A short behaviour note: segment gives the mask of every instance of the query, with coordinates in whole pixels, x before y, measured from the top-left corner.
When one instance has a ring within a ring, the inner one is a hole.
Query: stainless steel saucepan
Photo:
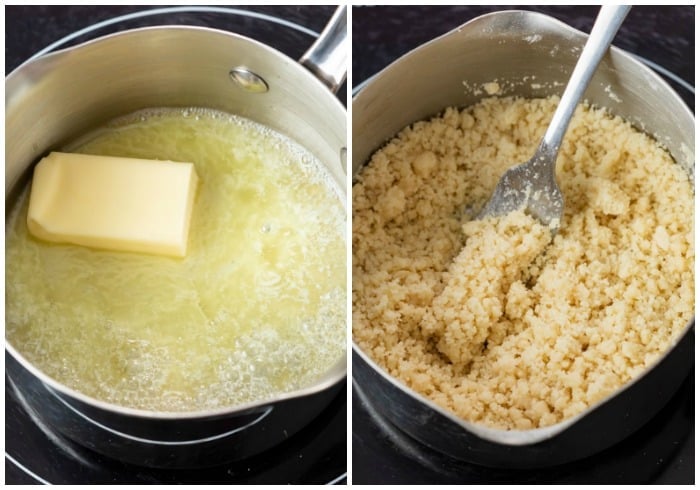
[[[546,15],[523,11],[503,11],[479,17],[401,57],[371,79],[353,100],[353,137],[352,174],[357,174],[375,150],[405,126],[437,114],[451,106],[464,107],[478,102],[486,93],[468,89],[498,80],[503,95],[540,97],[561,93],[586,39],[586,35]],[[693,364],[694,319],[690,319],[678,340],[662,358],[636,379],[579,415],[551,426],[532,430],[510,431],[489,428],[464,421],[411,390],[375,363],[357,344],[353,344],[352,365],[353,378],[374,408],[390,422],[414,438],[435,449],[458,459],[495,467],[528,468],[558,464],[588,456],[614,444],[639,428],[661,408],[676,391]],[[628,53],[613,47],[602,61],[584,96],[590,103],[605,107],[650,134],[667,147],[676,161],[692,177],[694,165],[694,116],[679,96],[658,76]]]
[[[6,202],[22,184],[39,158],[114,117],[151,107],[207,107],[239,115],[271,127],[305,147],[325,165],[341,190],[345,190],[346,110],[333,93],[345,81],[346,50],[346,8],[339,8],[319,39],[303,57],[300,63],[258,41],[228,32],[201,27],[169,26],[144,28],[117,33],[29,61],[6,77],[6,177]],[[341,355],[333,367],[312,385],[276,397],[241,406],[187,413],[153,412],[125,408],[90,398],[52,379],[27,360],[12,344],[6,341],[6,372],[19,400],[49,426],[78,443],[100,453],[134,464],[156,467],[196,467],[247,457],[272,447],[297,432],[317,416],[338,393],[346,376],[346,354]]]

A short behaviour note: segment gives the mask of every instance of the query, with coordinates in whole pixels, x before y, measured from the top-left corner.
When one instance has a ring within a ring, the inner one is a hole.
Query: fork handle
[[[576,107],[604,55],[607,51],[619,28],[630,9],[630,6],[617,6],[608,5],[602,6],[586,43],[573,71],[552,119],[548,127],[541,144],[541,149],[548,152],[553,151],[555,155],[558,151]]]

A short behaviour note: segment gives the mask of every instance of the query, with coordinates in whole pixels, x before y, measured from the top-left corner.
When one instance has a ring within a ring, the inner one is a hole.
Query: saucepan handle
[[[327,25],[319,37],[301,58],[299,62],[309,70],[335,93],[346,79],[347,67],[347,7],[343,5],[338,7]]]

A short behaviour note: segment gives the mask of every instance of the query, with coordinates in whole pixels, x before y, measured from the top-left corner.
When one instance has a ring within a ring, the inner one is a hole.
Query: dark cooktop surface
[[[5,400],[5,481],[9,484],[40,483],[68,484],[81,483],[228,483],[273,484],[300,483],[312,484],[345,483],[347,466],[347,390],[343,387],[336,398],[317,419],[279,446],[247,460],[211,468],[188,470],[158,470],[129,465],[106,458],[76,445],[44,427],[18,403],[6,377]],[[239,33],[267,44],[295,59],[299,58],[314,41],[334,12],[333,6],[227,7],[62,6],[6,6],[5,11],[5,36],[6,74],[31,57],[51,46],[56,49],[73,45],[96,37],[131,28],[168,24],[182,24],[213,27]],[[347,89],[344,85],[339,92],[339,98],[345,104]]]
[[[358,386],[353,383],[352,408],[352,481],[359,484],[498,483],[694,483],[694,374],[690,374],[668,405],[639,431],[617,445],[589,458],[565,465],[530,471],[512,471],[487,468],[455,460],[422,445],[379,417]],[[584,32],[590,32],[598,7],[448,6],[396,7],[354,7],[352,33],[353,53],[352,62],[354,91],[358,89],[362,83],[404,53],[480,15],[497,10],[528,9],[546,13]],[[614,42],[616,46],[635,54],[665,78],[693,110],[694,106],[694,7],[633,7]]]

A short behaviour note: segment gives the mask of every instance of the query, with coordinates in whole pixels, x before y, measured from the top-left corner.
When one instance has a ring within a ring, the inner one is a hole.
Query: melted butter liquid
[[[259,400],[308,385],[344,356],[346,332],[346,268],[345,209],[339,191],[319,162],[292,142],[264,127],[238,117],[207,110],[164,109],[138,113],[116,121],[86,137],[66,150],[80,153],[194,162],[200,181],[191,223],[187,256],[182,259],[92,249],[37,241],[27,233],[26,223],[28,194],[26,190],[15,204],[6,227],[6,336],[15,348],[48,375],[81,392],[118,405],[151,410],[178,411],[209,409]]]

